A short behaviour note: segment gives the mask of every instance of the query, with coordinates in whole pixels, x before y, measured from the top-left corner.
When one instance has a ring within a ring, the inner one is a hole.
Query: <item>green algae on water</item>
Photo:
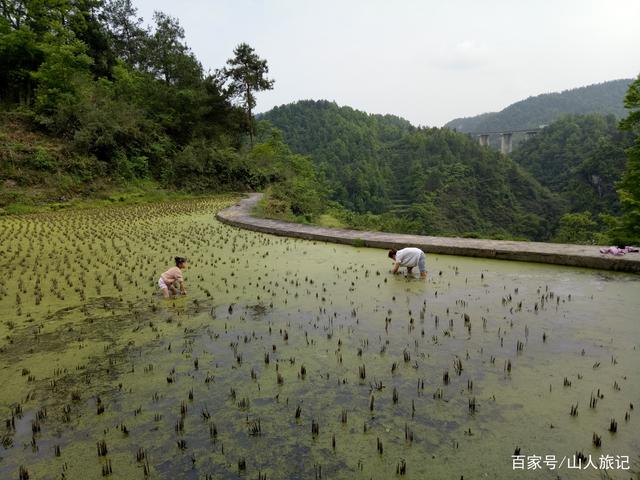
[[[390,265],[384,251],[281,238],[230,228],[214,220],[215,211],[234,202],[233,196],[153,204],[0,218],[0,335],[0,410],[3,420],[0,478],[18,478],[27,471],[30,478],[347,478],[555,478],[601,478],[598,470],[513,472],[512,457],[517,448],[524,455],[629,455],[631,471],[608,470],[611,479],[638,474],[638,420],[640,333],[636,318],[640,305],[638,276],[531,264],[428,255],[429,281],[387,274]],[[159,295],[156,280],[178,253],[191,259],[186,275],[188,296],[165,302]]]

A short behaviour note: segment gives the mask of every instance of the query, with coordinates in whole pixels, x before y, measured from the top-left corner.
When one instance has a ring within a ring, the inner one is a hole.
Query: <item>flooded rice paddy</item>
[[[428,255],[429,281],[391,275],[385,251],[274,237],[227,227],[214,220],[215,212],[234,201],[230,196],[161,204],[59,212],[0,219],[0,436],[0,479],[87,479],[116,478],[255,479],[324,478],[329,479],[638,478],[640,443],[640,326],[640,280],[638,276],[543,265]],[[191,265],[185,273],[188,297],[164,302],[156,287],[159,274],[168,268],[174,255],[188,256]],[[601,455],[628,456],[628,468],[570,470],[562,459],[578,452],[599,466]],[[557,468],[512,470],[514,452],[526,457],[555,455]]]

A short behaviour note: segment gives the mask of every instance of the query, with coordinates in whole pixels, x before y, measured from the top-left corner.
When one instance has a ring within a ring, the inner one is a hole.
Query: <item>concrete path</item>
[[[544,263],[631,272],[640,272],[640,253],[633,253],[622,256],[616,256],[600,254],[597,246],[589,246],[532,242],[488,240],[472,239],[453,237],[439,237],[364,231],[321,227],[253,217],[250,212],[263,194],[253,193],[235,205],[219,212],[216,216],[218,220],[226,224],[242,228],[276,235],[360,246],[389,249],[399,249],[408,246],[415,246],[429,253],[447,254]]]

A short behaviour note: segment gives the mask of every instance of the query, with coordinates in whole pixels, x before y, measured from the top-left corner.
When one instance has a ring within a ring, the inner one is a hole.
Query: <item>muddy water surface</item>
[[[428,255],[429,281],[388,274],[390,264],[383,251],[274,237],[230,228],[215,221],[213,213],[234,201],[230,196],[165,204],[54,213],[0,219],[0,413],[1,419],[0,478],[19,479],[21,467],[32,478],[187,478],[191,479],[386,478],[638,478],[640,379],[640,282],[638,276],[572,268]],[[186,273],[188,296],[167,302],[158,296],[156,281],[177,254],[192,260]],[[629,456],[629,470],[570,469],[560,462],[579,451],[598,466],[602,455]],[[517,448],[524,457],[555,455],[557,467],[514,471],[512,456]],[[613,418],[618,431],[609,432]]]

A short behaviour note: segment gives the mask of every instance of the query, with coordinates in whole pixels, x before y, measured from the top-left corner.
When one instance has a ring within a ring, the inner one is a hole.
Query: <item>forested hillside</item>
[[[573,115],[564,117],[548,126],[535,137],[524,143],[512,153],[512,158],[532,174],[543,185],[560,194],[567,200],[569,208],[572,212],[589,210],[594,213],[612,213],[620,207],[614,183],[621,178],[626,162],[625,150],[632,145],[632,135],[628,132],[619,130],[616,117],[594,114],[581,116]]]
[[[601,214],[614,215],[619,214],[620,204],[615,185],[621,178],[625,168],[627,157],[625,151],[632,145],[633,137],[629,132],[618,129],[618,120],[612,115],[589,114],[566,116],[546,127],[535,137],[521,144],[511,155],[513,159],[533,175],[541,184],[560,196],[567,210],[562,223],[570,222],[582,224],[580,233],[576,232],[569,234],[565,231],[558,232],[555,238],[560,241],[571,241],[580,240],[586,242],[597,240],[597,233],[606,230],[607,226]]]
[[[326,101],[301,101],[296,103],[275,108],[259,117],[267,120],[283,132],[285,141],[295,152],[311,156],[319,170],[330,182],[333,193],[333,198],[347,208],[360,212],[381,212],[387,208],[392,190],[389,186],[389,146],[403,137],[406,133],[415,130],[408,121],[391,115],[371,115],[346,107],[339,107],[334,103]]]
[[[560,118],[510,157],[480,146],[473,137],[450,129],[417,128],[393,115],[372,115],[325,101],[304,101],[272,109],[255,122],[256,92],[273,88],[267,64],[248,44],[240,43],[225,64],[212,71],[206,70],[185,43],[185,33],[177,19],[158,11],[147,28],[129,0],[56,1],[19,0],[0,4],[0,214],[25,211],[24,206],[65,202],[75,197],[94,198],[131,185],[183,193],[229,190],[267,190],[263,214],[299,221],[317,221],[324,216],[335,224],[420,234],[477,236],[591,242],[606,230],[615,242],[640,242],[639,141],[640,81],[620,80],[525,100],[487,118],[494,123],[455,125],[459,130],[518,128],[552,122],[560,113],[600,111],[622,116],[621,97],[629,114],[621,124],[627,133],[618,132],[617,118],[592,115]]]
[[[592,113],[611,114],[620,119],[626,115],[623,99],[633,79],[620,79],[554,93],[541,94],[515,103],[498,112],[485,113],[471,117],[453,119],[444,126],[462,132],[490,132],[534,128],[551,123],[566,114],[583,114]]]
[[[263,188],[270,184],[289,181],[300,172],[314,172],[301,164],[308,161],[291,154],[276,136],[263,135],[263,144],[255,144],[252,110],[255,105],[255,92],[273,87],[266,61],[261,59],[249,45],[239,44],[225,65],[208,74],[185,42],[185,33],[177,19],[160,12],[155,13],[151,27],[146,28],[129,0],[107,0],[42,2],[33,0],[0,2],[0,185],[0,208],[18,204],[39,203],[82,196],[93,196],[125,185],[147,183],[152,188],[165,188],[193,192]]]
[[[562,209],[557,199],[510,159],[480,146],[472,138],[446,129],[432,129],[414,128],[407,122],[396,117],[371,115],[324,101],[303,101],[274,109],[261,116],[283,131],[285,141],[295,152],[311,156],[314,163],[324,175],[333,199],[348,209],[361,214],[356,216],[348,212],[338,215],[349,223],[365,227],[375,226],[424,234],[517,237],[543,240],[551,236]],[[384,214],[378,218],[364,213]]]

